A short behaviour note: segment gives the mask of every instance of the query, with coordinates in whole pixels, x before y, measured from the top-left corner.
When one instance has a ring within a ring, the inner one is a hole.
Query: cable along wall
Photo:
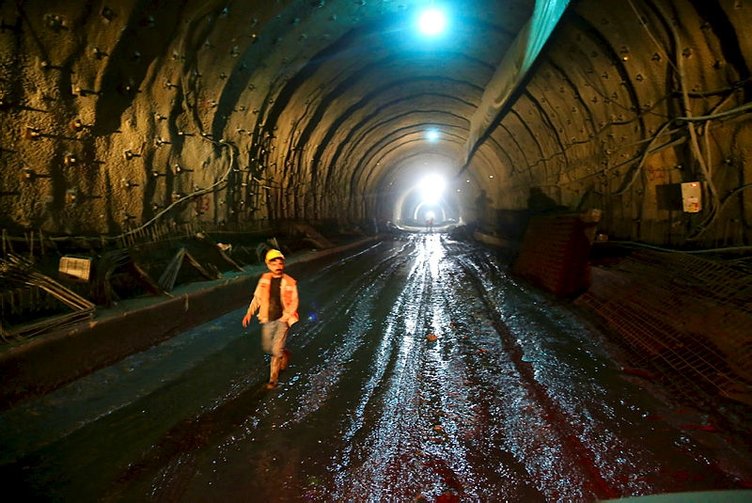
[[[678,1],[669,3],[634,0],[604,4],[592,1],[580,2],[568,13],[526,87],[492,135],[504,146],[511,164],[495,192],[497,201],[511,201],[513,207],[524,207],[530,189],[540,190],[558,204],[573,209],[596,207],[604,210],[603,231],[613,236],[661,244],[685,245],[693,247],[750,244],[749,180],[750,176],[749,148],[750,132],[749,72],[742,54],[744,47],[728,41],[737,39],[736,32],[728,33],[729,28],[750,17],[750,8],[738,2],[717,2],[716,9],[695,7],[696,2]],[[685,212],[680,193],[681,183],[698,182],[702,188],[699,212]]]

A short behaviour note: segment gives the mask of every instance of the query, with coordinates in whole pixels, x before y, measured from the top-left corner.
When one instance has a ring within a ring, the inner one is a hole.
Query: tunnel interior
[[[61,1],[26,0],[0,3],[0,195],[2,336],[6,338],[20,322],[33,321],[25,335],[87,318],[97,306],[113,306],[127,296],[162,295],[182,283],[220,279],[224,273],[259,264],[264,250],[273,246],[288,252],[326,249],[351,239],[382,234],[394,227],[461,229],[467,235],[520,252],[538,246],[529,269],[554,268],[579,271],[566,294],[581,294],[589,285],[588,253],[594,241],[644,246],[660,253],[711,252],[734,261],[720,266],[692,257],[664,264],[663,258],[640,256],[635,291],[644,291],[661,272],[666,275],[650,306],[639,304],[639,295],[624,299],[626,289],[590,291],[585,302],[605,313],[606,298],[636,305],[627,315],[650,320],[650,328],[704,332],[745,379],[749,379],[749,270],[752,158],[750,63],[752,45],[745,31],[752,20],[752,5],[742,0],[517,0],[464,2],[423,0],[288,0],[260,1],[196,0]],[[676,284],[682,293],[703,291],[722,307],[690,323],[670,316],[686,306],[673,295]],[[74,312],[47,325],[36,320],[67,309]],[[542,237],[565,236],[553,244]]]
[[[114,237],[157,225],[197,223],[208,228],[282,220],[359,225],[390,220],[415,211],[415,203],[402,206],[425,163],[437,163],[453,198],[439,212],[496,233],[503,212],[551,209],[574,211],[598,207],[603,213],[599,231],[614,238],[687,248],[749,245],[749,72],[750,49],[743,31],[750,21],[750,6],[739,0],[658,2],[641,0],[623,2],[510,0],[501,2],[363,1],[213,1],[47,2],[7,2],[0,6],[2,149],[1,225],[15,235],[37,229],[51,235]],[[429,6],[444,13],[443,30],[421,32],[420,15]]]
[[[631,371],[663,383],[672,395],[696,401],[740,423],[748,439],[752,402],[752,203],[752,129],[751,124],[752,2],[743,0],[19,0],[0,3],[0,340],[0,410],[63,387],[76,379],[155,346],[177,333],[238,308],[247,300],[252,275],[264,270],[263,254],[272,246],[290,257],[320,254],[334,263],[344,248],[353,254],[339,266],[354,271],[334,286],[323,279],[310,282],[336,300],[352,289],[380,285],[397,291],[415,252],[438,281],[405,298],[405,310],[422,320],[411,299],[422,295],[425,310],[442,291],[452,310],[466,302],[451,291],[473,291],[466,335],[477,329],[477,310],[495,313],[504,302],[518,309],[503,293],[531,282],[609,333],[636,363]],[[512,354],[534,385],[536,371],[514,351],[521,341],[498,327],[524,319],[503,313],[485,320],[482,327],[508,335],[508,344],[492,354],[476,350],[472,336],[461,339],[469,355],[492,365],[497,354]],[[390,307],[353,296],[352,313]],[[536,308],[544,326],[552,316],[546,296]],[[449,275],[432,249],[456,265]],[[495,266],[498,257],[509,259],[506,270]],[[375,265],[352,258],[371,254]]]

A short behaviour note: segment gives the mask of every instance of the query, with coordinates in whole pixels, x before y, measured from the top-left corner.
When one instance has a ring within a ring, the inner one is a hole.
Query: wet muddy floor
[[[269,362],[261,351],[259,324],[241,327],[242,309],[223,316],[41,398],[0,414],[0,468],[4,489],[32,501],[149,501],[174,502],[287,501],[583,501],[671,492],[744,488],[752,481],[752,457],[740,441],[706,426],[707,418],[693,408],[676,404],[638,378],[622,374],[602,335],[572,313],[569,307],[513,279],[493,251],[440,234],[423,234],[399,241],[385,241],[344,257],[320,259],[288,271],[299,280],[301,321],[291,329],[288,344],[293,357],[276,390],[265,390]]]

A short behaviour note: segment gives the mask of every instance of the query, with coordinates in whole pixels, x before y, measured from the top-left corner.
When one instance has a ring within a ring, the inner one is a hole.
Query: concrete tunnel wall
[[[52,234],[115,234],[157,221],[239,223],[279,219],[359,221],[391,219],[425,158],[457,159],[443,168],[466,220],[484,218],[492,229],[498,212],[557,206],[572,210],[602,208],[601,233],[652,243],[708,247],[750,244],[752,146],[749,111],[752,40],[744,29],[752,23],[752,4],[741,0],[584,0],[572,2],[530,74],[501,112],[462,168],[470,121],[496,68],[533,11],[534,0],[444,2],[452,14],[447,37],[430,41],[413,37],[414,12],[427,1],[124,1],[116,2],[27,0],[0,4],[0,226],[13,230],[40,229]],[[696,213],[683,211],[677,183],[702,182],[702,209]],[[442,140],[432,145],[423,138],[426,127],[439,128]],[[488,208],[478,208],[479,195],[485,195]]]

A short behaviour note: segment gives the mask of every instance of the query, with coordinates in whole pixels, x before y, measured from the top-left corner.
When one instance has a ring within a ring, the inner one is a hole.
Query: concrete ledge
[[[21,345],[7,349],[0,356],[0,373],[2,380],[0,391],[0,410],[7,409],[22,401],[41,396],[92,372],[110,365],[130,355],[147,349],[184,331],[246,305],[259,274],[267,269],[257,266],[230,278],[186,285],[185,292],[177,293],[172,297],[152,297],[123,301],[119,307],[96,312],[94,319],[60,331],[40,335]],[[288,261],[288,270],[293,273],[299,263],[308,262],[378,242],[379,237],[372,237],[334,248],[292,256]]]

